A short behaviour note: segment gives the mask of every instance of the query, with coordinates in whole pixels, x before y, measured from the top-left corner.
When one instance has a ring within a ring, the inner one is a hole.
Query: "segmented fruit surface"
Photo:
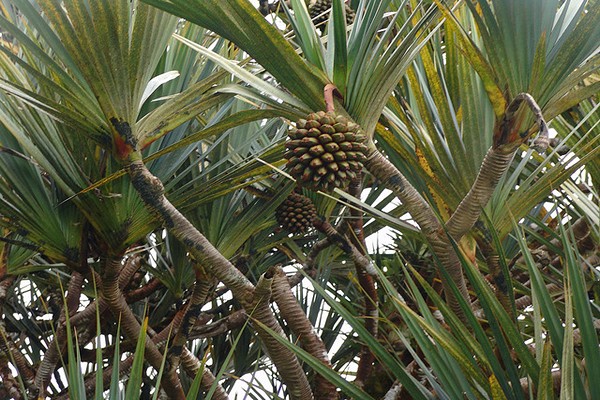
[[[312,225],[312,221],[316,216],[316,209],[310,198],[295,192],[289,195],[279,206],[276,210],[275,214],[278,224],[285,229],[292,233],[302,233],[308,230]]]
[[[313,4],[309,6],[309,10],[310,16],[315,26],[318,26],[328,21],[329,13],[332,7],[332,0],[318,0]],[[352,24],[354,20],[355,14],[354,10],[345,3],[346,23],[348,24]]]
[[[287,160],[287,171],[303,186],[311,189],[331,192],[335,188],[345,189],[362,169],[368,149],[365,135],[360,132],[360,127],[343,116],[330,112],[319,111],[308,115],[306,119],[302,119],[296,122],[296,126],[291,128],[289,132],[289,139],[286,143],[286,151],[284,156]]]

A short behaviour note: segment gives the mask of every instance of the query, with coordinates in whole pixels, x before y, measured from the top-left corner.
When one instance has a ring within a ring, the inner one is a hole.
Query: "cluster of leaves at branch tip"
[[[351,181],[360,173],[367,158],[368,148],[366,144],[366,136],[362,133],[359,125],[352,122],[342,115],[337,115],[331,111],[321,111],[307,115],[307,119],[301,119],[296,122],[296,126],[289,130],[289,140],[285,143],[286,149],[284,156],[288,161],[286,166],[290,174],[297,180],[299,185],[310,189],[331,192],[336,188],[344,189],[348,187]]]

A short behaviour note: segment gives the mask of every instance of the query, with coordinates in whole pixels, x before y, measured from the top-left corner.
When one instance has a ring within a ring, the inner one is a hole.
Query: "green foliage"
[[[600,147],[598,122],[600,11],[598,1],[486,0],[451,3],[406,0],[350,1],[357,14],[353,24],[347,26],[343,0],[334,0],[328,24],[316,30],[303,1],[294,0],[266,19],[247,1],[91,1],[17,0],[0,2],[0,311],[0,396],[38,396],[36,374],[47,375],[46,395],[52,398],[139,398],[141,393],[158,398],[160,385],[176,376],[188,398],[215,398],[243,390],[249,398],[291,398],[254,328],[265,326],[240,306],[248,299],[235,298],[190,254],[189,243],[179,241],[148,211],[123,169],[122,160],[135,152],[161,181],[167,198],[252,284],[276,265],[284,265],[303,315],[326,347],[331,367],[303,345],[276,306],[272,308],[285,334],[270,332],[277,342],[298,356],[312,384],[321,376],[350,398],[429,398],[508,399],[600,398],[600,372],[598,287]],[[537,101],[558,137],[546,153],[537,155],[524,142],[485,208],[482,220],[456,247],[469,283],[470,302],[458,296],[462,317],[449,307],[439,289],[439,280],[449,280],[419,229],[383,183],[364,173],[361,193],[305,193],[315,204],[320,218],[332,224],[339,236],[327,235],[331,245],[313,254],[327,236],[314,228],[305,235],[289,235],[278,227],[273,212],[296,186],[283,171],[283,150],[289,122],[323,107],[323,85],[333,81],[343,96],[335,106],[361,124],[385,156],[430,203],[443,224],[469,191],[493,138],[494,126],[516,94],[527,90]],[[119,297],[142,324],[137,337],[130,337],[96,286],[107,277],[106,258],[119,259]],[[200,285],[206,290],[185,342],[187,350],[174,374],[169,373],[174,334]],[[366,315],[366,293],[347,243],[372,262],[378,316]],[[127,121],[138,146],[125,155],[111,118]],[[363,248],[358,234],[381,233],[390,228],[394,239],[385,246]],[[368,381],[353,382],[365,347],[376,359]],[[154,340],[163,358],[150,373],[147,342]],[[40,369],[55,347],[59,354],[47,373]],[[79,274],[84,277],[79,288],[63,290]],[[378,325],[377,335],[368,325],[374,317]],[[359,208],[363,226],[357,229]],[[299,268],[302,280],[292,278]]]

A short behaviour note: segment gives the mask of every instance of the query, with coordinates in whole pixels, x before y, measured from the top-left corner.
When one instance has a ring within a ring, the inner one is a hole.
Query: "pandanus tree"
[[[566,45],[568,38],[583,38],[597,34],[592,22],[598,17],[583,4],[548,5],[554,11],[543,15],[541,22],[530,29],[524,29],[520,36],[507,33],[515,26],[525,26],[547,4],[535,3],[516,12],[514,2],[479,3],[481,18],[473,5],[471,13],[476,16],[473,28],[478,28],[489,55],[487,59],[445,4],[439,3],[448,20],[444,30],[448,43],[453,43],[478,74],[495,117],[495,122],[488,135],[478,134],[480,141],[490,143],[490,150],[480,162],[480,171],[468,192],[457,193],[460,204],[447,204],[445,210],[433,210],[423,196],[385,159],[373,143],[365,168],[388,185],[403,202],[430,242],[452,281],[466,299],[466,287],[452,241],[458,241],[473,227],[517,150],[537,129],[541,134],[534,144],[543,152],[547,147],[547,126],[536,96],[550,118],[597,91],[597,84],[573,89],[573,82],[580,82],[597,69],[597,46],[586,41],[577,51]],[[237,33],[247,25],[238,25],[238,31],[229,29],[238,13],[254,13],[249,5],[220,7],[210,3],[197,7],[173,1],[151,3],[203,25],[235,42],[259,62],[283,85],[310,106],[321,97],[315,90],[315,70],[328,77],[342,96],[344,108],[362,128],[372,142],[377,123],[396,85],[428,35],[427,25],[434,23],[438,7],[416,7],[411,14],[402,9],[412,7],[406,2],[398,5],[403,12],[395,13],[383,35],[378,30],[380,22],[391,1],[359,6],[355,23],[347,34],[342,2],[333,2],[332,23],[327,27],[328,39],[326,49],[310,21],[306,7],[302,2],[291,2],[294,12],[291,19],[305,61],[292,54],[291,46],[277,37],[275,29],[262,22],[257,24],[248,17],[247,32],[262,26],[261,32],[268,32],[269,39],[253,42],[253,36]],[[452,130],[457,137],[457,121],[448,121],[446,126],[428,128],[439,131],[438,135],[449,137],[445,130]],[[443,223],[436,217],[436,213],[451,213]],[[307,69],[306,62],[312,70],[299,79],[295,74]],[[446,287],[447,297],[456,306],[450,287]],[[402,23],[410,17],[419,18],[416,24]],[[456,139],[456,146],[462,147],[463,158],[467,148]],[[219,9],[218,19],[213,13],[212,9]],[[574,18],[583,15],[581,24]],[[429,55],[427,62],[435,62]]]
[[[551,398],[554,360],[560,365],[561,395],[596,396],[591,384],[600,372],[595,318],[578,265],[596,252],[591,225],[583,219],[554,240],[544,238],[540,250],[559,253],[565,261],[564,326],[551,297],[550,278],[541,276],[516,223],[524,217],[541,222],[540,205],[559,186],[594,223],[598,192],[591,186],[592,201],[570,178],[584,164],[596,171],[599,150],[596,103],[583,101],[598,93],[597,76],[600,8],[596,2],[482,1],[459,4],[401,1],[333,1],[328,24],[315,27],[304,2],[295,0],[264,9],[280,12],[280,22],[272,24],[247,0],[225,1],[66,2],[21,0],[3,3],[2,27],[13,39],[2,52],[2,197],[3,251],[8,277],[56,264],[70,277],[56,332],[35,369],[5,332],[2,349],[23,378],[23,389],[43,396],[71,338],[70,326],[76,327],[80,344],[118,325],[131,351],[135,339],[169,397],[184,398],[184,368],[214,398],[228,398],[223,386],[186,343],[202,320],[201,306],[230,292],[232,299],[212,311],[213,318],[232,301],[234,305],[217,326],[242,326],[247,318],[260,339],[245,355],[259,360],[263,347],[290,399],[337,398],[340,391],[354,398],[429,398],[433,395],[524,399],[530,391]],[[409,263],[370,257],[364,237],[388,224],[402,231],[398,249],[430,247],[426,260],[441,280],[446,300]],[[359,334],[360,344],[316,332],[318,312],[304,309],[290,290],[306,276],[316,294],[314,304],[327,300],[332,310],[324,327],[333,327],[341,317]],[[534,300],[535,358],[519,330],[513,284]],[[167,287],[147,325],[130,305],[153,294],[161,284]],[[291,237],[275,228],[274,217],[305,216],[298,232],[313,224],[316,232]],[[549,143],[547,123],[554,123],[575,158],[566,163]],[[586,362],[580,377],[573,378],[573,309]],[[530,281],[515,280],[506,261],[511,244],[524,254],[513,263],[527,265]],[[353,263],[356,282],[320,267],[339,259]],[[402,202],[387,214],[373,206],[384,189]],[[102,394],[102,357],[94,379],[89,376],[80,389]],[[80,296],[93,287],[101,293],[92,304],[78,311]],[[141,364],[130,355],[111,369],[141,371]],[[113,326],[82,327],[109,309]],[[356,380],[351,384],[337,371],[356,359]],[[185,307],[166,312],[184,288],[189,290]],[[299,263],[304,270],[288,278],[278,265]],[[231,358],[212,350],[213,366],[227,368]],[[542,341],[541,314],[548,322],[551,345]],[[336,340],[345,343],[332,359],[327,351]],[[487,285],[476,265],[486,268],[494,289]],[[350,26],[345,14],[348,5],[357,13]],[[294,121],[288,140],[282,119]],[[250,338],[243,329],[232,347]],[[153,278],[145,284],[134,281],[146,273]],[[276,27],[287,22],[292,29],[284,34]],[[58,286],[55,276],[38,285]],[[489,331],[476,319],[484,314]],[[258,362],[234,372],[247,373]],[[531,138],[540,155],[528,149]],[[316,373],[307,375],[300,360]],[[414,224],[399,219],[406,212]],[[285,338],[291,333],[300,346]]]
[[[108,308],[121,322],[121,331],[133,341],[140,335],[140,324],[128,306],[121,290],[139,267],[139,260],[127,254],[131,247],[151,233],[158,223],[175,229],[171,233],[182,240],[193,254],[198,278],[198,302],[203,303],[215,278],[228,283],[239,301],[270,329],[280,330],[265,302],[270,297],[264,282],[255,294],[254,286],[166,201],[162,193],[163,184],[149,172],[142,161],[142,151],[171,131],[231,96],[218,94],[203,96],[204,92],[223,77],[218,74],[193,83],[173,99],[168,107],[159,107],[144,115],[140,113],[147,99],[157,87],[173,78],[173,72],[153,77],[178,22],[176,18],[140,3],[121,2],[85,4],[79,2],[63,5],[51,2],[6,4],[14,20],[4,19],[5,29],[15,36],[19,45],[15,52],[6,51],[4,55],[5,91],[15,97],[6,97],[7,102],[16,102],[3,113],[3,126],[9,136],[6,144],[14,144],[4,171],[18,182],[39,181],[33,193],[14,191],[9,180],[5,187],[6,225],[17,237],[13,243],[23,243],[35,251],[39,251],[51,262],[63,262],[74,275],[68,289],[69,297],[77,304],[84,277],[89,280],[94,276],[101,292],[99,309]],[[43,396],[61,353],[65,351],[64,332],[59,330],[36,373],[27,384]],[[308,389],[306,379],[293,355],[269,336],[265,336],[268,351],[285,364],[281,369],[291,382],[295,398]],[[145,340],[146,360],[158,370],[162,360],[156,341],[161,332]],[[183,392],[173,364],[163,382],[165,389],[172,397],[183,398]],[[90,188],[91,184],[123,168],[132,179]],[[43,113],[18,112],[18,98],[42,106]],[[260,113],[243,116],[236,121],[250,121],[270,115]],[[38,213],[60,207],[61,211],[49,219]],[[14,174],[22,168],[33,176],[28,178]],[[98,269],[88,269],[90,260],[101,264]],[[37,41],[32,40],[33,32],[41,32]],[[32,163],[22,152],[35,155]],[[217,125],[212,133],[227,129]],[[26,204],[14,206],[21,197]],[[148,202],[148,213],[141,202]],[[39,18],[40,10],[48,21]],[[29,73],[19,75],[20,68]]]

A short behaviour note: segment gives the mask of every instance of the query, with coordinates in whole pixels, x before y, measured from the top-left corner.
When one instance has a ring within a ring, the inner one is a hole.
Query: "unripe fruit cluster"
[[[309,114],[307,118],[299,120],[289,131],[290,140],[286,142],[286,151],[284,156],[287,160],[287,168],[290,174],[304,187],[331,192],[335,188],[345,189],[362,169],[368,149],[365,143],[367,138],[360,131],[360,127],[343,116],[336,115],[332,112],[318,111],[320,112]]]
[[[319,25],[326,22],[329,18],[329,12],[332,7],[332,0],[318,0],[309,7],[309,12],[315,26]],[[345,4],[346,24],[352,24],[355,17],[355,13],[351,7],[347,4]]]
[[[309,229],[312,225],[312,221],[316,216],[316,209],[311,200],[307,197],[297,193],[292,193],[277,207],[275,214],[278,224],[291,233],[302,233]]]

